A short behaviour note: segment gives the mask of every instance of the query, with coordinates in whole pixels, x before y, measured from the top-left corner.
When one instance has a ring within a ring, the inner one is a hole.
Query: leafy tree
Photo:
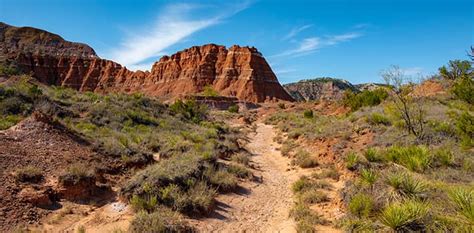
[[[471,62],[470,62],[466,60],[450,60],[448,66],[443,66],[439,68],[439,72],[442,77],[449,80],[456,80],[460,78],[468,76],[472,76],[472,71]]]

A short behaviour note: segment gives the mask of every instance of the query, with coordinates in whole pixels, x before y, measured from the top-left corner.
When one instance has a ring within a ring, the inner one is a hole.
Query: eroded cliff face
[[[284,87],[292,96],[295,100],[300,101],[325,100],[338,100],[342,99],[346,90],[355,91],[355,92],[359,90],[349,82],[345,80],[330,78],[315,78],[317,79],[302,80],[298,82],[286,84],[285,83]]]
[[[170,56],[164,56],[154,64],[150,72],[136,71],[131,71],[115,62],[99,58],[95,53],[93,49],[86,45],[66,41],[59,36],[42,30],[31,28],[19,28],[0,23],[0,61],[14,64],[24,72],[29,72],[42,83],[69,87],[82,91],[139,93],[164,98],[173,98],[201,92],[205,86],[211,86],[220,94],[224,96],[234,96],[241,100],[257,102],[280,100],[293,101],[292,97],[288,94],[279,83],[277,78],[264,58],[255,48],[234,46],[228,49],[223,46],[212,44],[191,47]]]

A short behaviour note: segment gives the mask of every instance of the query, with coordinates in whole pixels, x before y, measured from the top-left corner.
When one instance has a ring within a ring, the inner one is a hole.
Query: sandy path
[[[259,181],[245,182],[242,186],[241,192],[221,195],[217,198],[218,204],[217,209],[213,215],[209,218],[200,220],[197,224],[198,231],[211,232],[295,232],[294,226],[294,222],[289,216],[289,211],[293,204],[293,196],[290,187],[293,182],[299,177],[295,170],[290,170],[289,159],[281,156],[280,152],[275,149],[280,146],[273,141],[275,134],[273,127],[260,123],[257,126],[256,132],[249,135],[250,143],[246,146],[247,150],[253,154],[251,161],[255,165],[254,176],[259,177]]]

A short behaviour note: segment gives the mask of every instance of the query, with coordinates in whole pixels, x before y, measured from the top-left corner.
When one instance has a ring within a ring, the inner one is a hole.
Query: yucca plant
[[[460,216],[462,216],[469,224],[473,224],[474,226],[474,189],[462,188],[457,188],[452,190],[448,193],[449,197],[454,204],[455,207]]]
[[[359,193],[352,197],[352,198],[349,203],[349,209],[352,214],[360,218],[369,216],[372,210],[373,206],[373,202],[372,197],[362,193]]]
[[[386,182],[390,187],[391,186],[396,195],[403,197],[416,198],[422,198],[424,194],[428,191],[428,187],[427,183],[420,179],[416,178],[409,174],[404,172],[398,172],[387,175]]]
[[[354,152],[349,152],[351,153],[348,153],[345,159],[346,164],[346,168],[350,170],[354,170],[356,169],[360,159],[358,155]]]
[[[370,162],[379,162],[383,161],[383,159],[380,155],[375,148],[368,148],[364,153],[365,158]]]
[[[363,169],[361,172],[361,178],[363,182],[367,184],[368,184],[371,188],[377,179],[377,175],[374,171],[367,169]]]
[[[388,205],[380,214],[379,218],[381,223],[395,231],[403,231],[418,230],[423,229],[423,219],[428,215],[429,206],[427,203],[414,200],[407,200],[403,202],[396,202]]]

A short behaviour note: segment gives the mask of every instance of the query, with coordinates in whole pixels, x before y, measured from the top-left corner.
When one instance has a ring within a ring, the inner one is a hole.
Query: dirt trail
[[[293,195],[290,188],[291,184],[299,177],[296,170],[290,170],[290,160],[282,156],[276,148],[280,146],[273,141],[275,134],[273,127],[258,122],[256,132],[249,135],[250,143],[246,146],[247,150],[253,154],[251,160],[255,167],[254,176],[259,177],[258,181],[249,182],[243,183],[239,193],[235,193],[220,195],[217,199],[218,203],[216,212],[209,218],[201,220],[197,222],[197,227],[200,231],[207,232],[211,231],[218,232],[295,232],[294,222],[289,216],[289,211],[293,204]]]

